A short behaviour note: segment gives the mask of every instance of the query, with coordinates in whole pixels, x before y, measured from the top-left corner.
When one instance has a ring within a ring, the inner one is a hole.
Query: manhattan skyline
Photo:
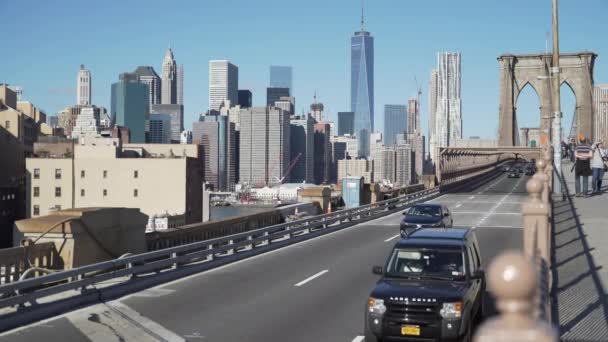
[[[36,101],[50,116],[73,103],[76,91],[73,77],[80,64],[85,64],[92,74],[93,104],[109,108],[111,85],[124,70],[131,70],[140,65],[151,65],[157,70],[161,69],[160,61],[169,43],[187,72],[184,85],[185,127],[189,126],[208,105],[208,60],[227,59],[239,66],[239,88],[252,90],[254,105],[264,105],[269,65],[289,65],[293,67],[297,113],[310,104],[315,90],[319,101],[324,103],[331,120],[336,121],[336,112],[350,110],[349,38],[359,26],[360,3],[351,1],[337,1],[329,4],[314,0],[292,4],[298,15],[293,18],[282,17],[279,1],[261,1],[253,5],[244,1],[216,4],[186,2],[167,10],[160,1],[150,1],[144,10],[136,4],[88,4],[60,0],[61,6],[25,0],[14,4],[0,3],[0,12],[29,13],[31,19],[41,25],[33,27],[18,25],[19,16],[7,16],[4,21],[9,29],[8,46],[26,52],[22,58],[8,59],[0,68],[7,83],[23,87],[25,100]],[[380,1],[366,5],[366,29],[375,36],[375,112],[380,113],[386,103],[404,103],[417,92],[414,77],[426,84],[438,51],[457,51],[462,53],[463,136],[494,137],[498,120],[498,55],[504,53],[537,53],[545,50],[545,33],[550,27],[550,3],[518,0],[503,4],[472,0],[456,4],[443,1],[424,3],[396,3]],[[599,54],[595,78],[596,85],[608,81],[608,67],[602,56],[608,53],[608,47],[600,45],[603,17],[608,11],[608,4],[600,0],[589,0],[584,8],[573,2],[563,2],[562,9],[562,52],[591,50]],[[173,17],[168,24],[172,29],[150,26],[143,34],[135,28],[149,17]],[[75,31],[69,23],[71,19],[84,14],[93,22],[108,23]],[[537,110],[537,100],[523,93],[518,113]],[[428,120],[427,95],[423,86],[421,130],[426,134]],[[233,25],[224,30],[214,30],[228,7],[231,11]],[[521,128],[539,120],[533,118],[517,118]],[[564,126],[569,125],[570,107],[564,102]],[[136,9],[146,12],[145,16],[135,18],[127,14]],[[383,127],[383,116],[376,115],[374,127]],[[269,44],[289,47],[280,51],[266,48]],[[574,98],[571,93],[564,92],[566,100]],[[315,18],[315,28],[310,25],[310,18]],[[275,27],[286,27],[279,32]],[[263,20],[271,16],[273,21]]]

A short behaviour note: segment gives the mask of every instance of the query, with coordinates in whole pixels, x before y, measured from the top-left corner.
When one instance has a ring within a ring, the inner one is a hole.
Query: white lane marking
[[[396,235],[384,240],[384,242],[388,242],[397,238],[401,235],[399,234]]]
[[[467,199],[471,200],[475,198],[475,196],[471,196]]]
[[[503,204],[510,195],[512,195],[515,190],[518,186],[522,180],[522,178],[520,178],[515,185],[511,191],[500,199],[499,202],[494,205],[481,220],[476,223],[472,228],[474,230],[486,221],[490,216],[494,214],[497,209]]]
[[[365,337],[363,336],[357,336],[351,341],[354,342],[359,342],[364,341]]]
[[[488,212],[484,211],[483,212],[465,211],[452,211],[452,214],[465,214],[463,215],[470,214],[488,214]],[[496,213],[496,212],[491,214],[496,215],[521,215],[521,212],[512,212]],[[497,203],[500,204],[502,203]]]
[[[323,270],[309,277],[294,285],[295,287],[299,287],[315,279],[328,272],[328,270]]]
[[[191,335],[184,335],[185,338],[194,338],[203,339],[206,337],[201,335],[198,333],[194,333]]]
[[[462,206],[462,203],[460,203],[454,206],[456,207],[453,208],[458,208]]]

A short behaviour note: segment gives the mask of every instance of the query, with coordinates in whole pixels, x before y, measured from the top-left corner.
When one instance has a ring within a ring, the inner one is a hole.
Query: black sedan
[[[521,177],[520,172],[516,171],[513,171],[508,173],[508,178],[519,178]]]
[[[532,176],[534,175],[536,171],[535,168],[530,167],[526,169],[525,174],[527,176]]]
[[[406,238],[409,234],[417,229],[424,228],[451,228],[453,225],[453,220],[448,207],[440,204],[417,204],[407,210],[407,211],[403,213],[404,217],[400,224],[400,230],[402,238]]]

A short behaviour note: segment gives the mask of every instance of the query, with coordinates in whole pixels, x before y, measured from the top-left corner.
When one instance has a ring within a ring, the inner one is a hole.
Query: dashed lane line
[[[323,270],[309,277],[294,285],[295,287],[299,287],[319,277],[328,272],[328,270]]]
[[[389,238],[384,240],[384,242],[389,242],[399,237],[400,235],[401,234],[397,234]]]
[[[360,342],[364,341],[365,337],[363,336],[359,336],[361,335],[357,336],[351,341],[354,342]]]
[[[492,215],[493,215],[500,205],[502,205],[510,195],[512,195],[515,190],[519,185],[522,180],[522,178],[520,178],[516,184],[515,184],[511,190],[511,191],[501,198],[487,213],[480,221],[472,227],[472,229],[476,229],[481,225]]]

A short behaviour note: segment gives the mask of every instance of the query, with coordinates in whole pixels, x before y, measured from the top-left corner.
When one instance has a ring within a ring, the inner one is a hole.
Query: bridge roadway
[[[402,216],[400,212],[333,233],[130,295],[117,300],[92,306],[0,335],[0,341],[132,341],[183,340],[194,341],[362,341],[364,306],[371,288],[379,277],[371,273],[372,265],[382,265],[398,236],[398,224]],[[453,213],[455,226],[474,226],[480,240],[482,259],[486,265],[494,255],[507,248],[521,248],[521,221],[520,206],[526,195],[525,184],[528,177],[509,179],[503,174],[477,188],[464,192],[443,195],[431,201],[447,204]]]

